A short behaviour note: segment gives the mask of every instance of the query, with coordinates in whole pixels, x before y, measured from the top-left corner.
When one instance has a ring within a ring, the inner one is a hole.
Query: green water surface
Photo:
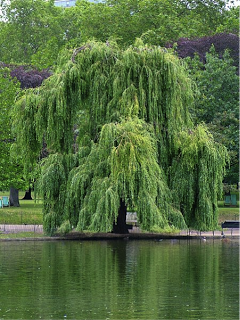
[[[0,242],[0,319],[172,319],[209,319],[230,320],[239,319],[239,242],[235,240],[228,241],[214,240],[203,241],[199,240],[125,241],[110,240],[112,241],[58,241]]]

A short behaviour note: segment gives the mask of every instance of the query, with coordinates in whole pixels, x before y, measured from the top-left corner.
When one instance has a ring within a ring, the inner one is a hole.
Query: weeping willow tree
[[[189,108],[193,102],[192,86],[180,61],[170,53],[158,47],[148,47],[141,44],[123,51],[118,49],[116,45],[91,42],[84,46],[75,50],[68,59],[63,58],[56,73],[44,82],[40,88],[26,92],[25,96],[16,103],[14,112],[15,116],[14,127],[21,153],[25,155],[25,162],[28,167],[41,151],[43,140],[47,145],[49,156],[41,162],[38,189],[44,200],[44,230],[50,234],[60,226],[69,229],[73,226],[81,230],[127,232],[126,223],[126,208],[135,208],[141,228],[145,230],[163,229],[169,226],[177,228],[194,227],[200,230],[214,229],[217,224],[217,200],[227,159],[226,149],[215,142],[204,126],[193,127],[189,114]]]

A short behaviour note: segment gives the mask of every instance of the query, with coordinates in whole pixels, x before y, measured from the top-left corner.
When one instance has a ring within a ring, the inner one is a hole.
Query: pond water
[[[213,319],[230,320],[239,319],[239,243],[237,239],[226,242],[219,240],[190,240],[137,241],[111,240],[107,241],[34,241],[20,242],[16,241],[0,242],[0,319],[172,319]]]

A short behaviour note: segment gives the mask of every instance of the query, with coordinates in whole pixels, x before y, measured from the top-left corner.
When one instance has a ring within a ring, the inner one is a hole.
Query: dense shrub
[[[51,74],[48,70],[45,70],[39,71],[35,69],[27,70],[26,71],[24,66],[19,66],[11,71],[10,73],[13,78],[16,77],[17,79],[21,84],[21,88],[33,88],[37,87],[41,85],[44,79],[48,78]]]
[[[190,57],[193,58],[196,52],[199,56],[201,61],[205,63],[206,61],[206,54],[213,44],[216,52],[220,58],[222,58],[225,50],[229,48],[231,57],[234,61],[234,65],[238,67],[239,65],[239,38],[237,35],[229,33],[229,34],[225,33],[216,34],[211,36],[207,36],[200,38],[193,39],[181,38],[177,41],[177,53],[180,58]],[[168,44],[167,46],[172,48],[172,44]]]
[[[20,83],[22,89],[32,88],[36,88],[42,84],[43,80],[47,79],[52,73],[48,70],[47,69],[39,71],[34,66],[28,65],[22,65],[6,64],[2,62],[0,62],[0,68],[9,68],[10,70],[10,74],[12,78],[16,78]]]

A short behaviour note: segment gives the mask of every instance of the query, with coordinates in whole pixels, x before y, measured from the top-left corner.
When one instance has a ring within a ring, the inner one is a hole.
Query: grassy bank
[[[42,238],[46,236],[42,233],[26,232],[18,232],[16,233],[0,233],[0,240],[3,239],[17,239],[34,238]]]

